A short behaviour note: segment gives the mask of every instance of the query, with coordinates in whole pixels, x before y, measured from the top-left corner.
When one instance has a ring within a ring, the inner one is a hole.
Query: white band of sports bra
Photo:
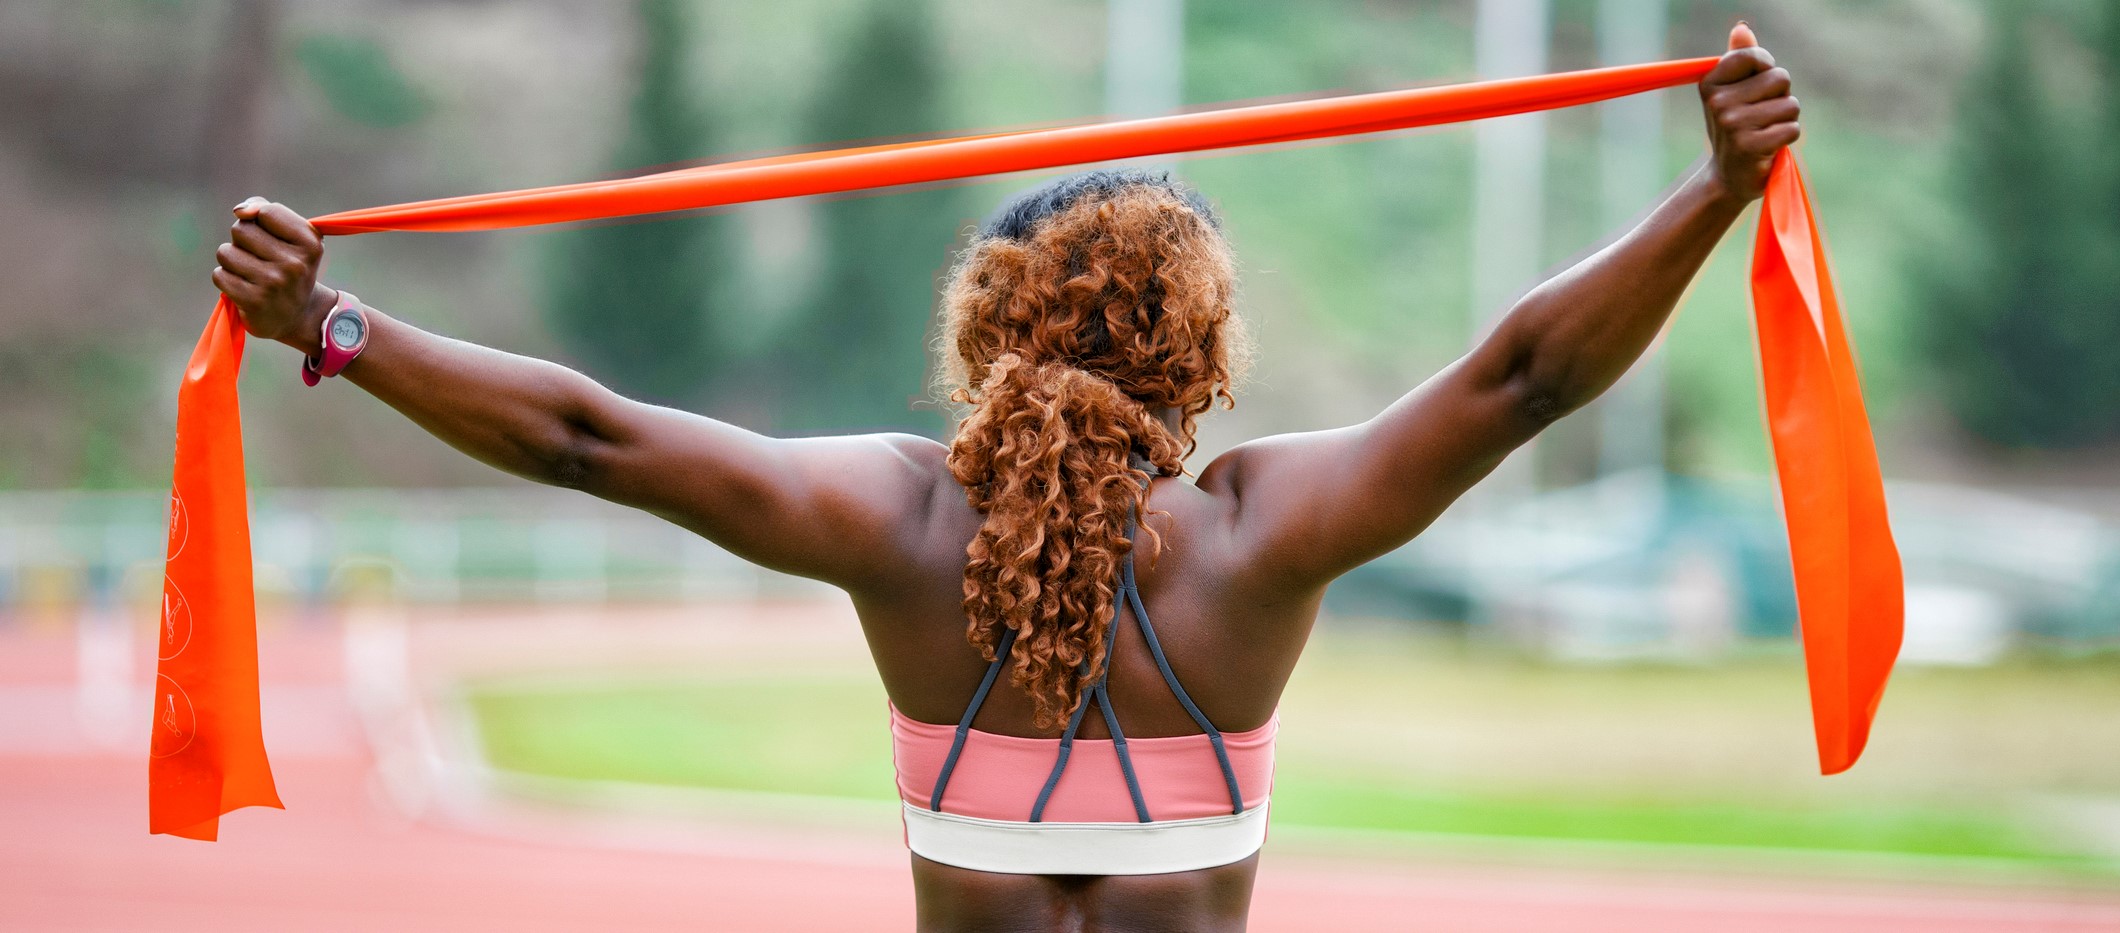
[[[1124,875],[1181,872],[1221,866],[1245,859],[1263,847],[1268,827],[1268,804],[1264,802],[1235,815],[1141,823],[1027,822],[989,820],[936,811],[906,803],[903,808],[907,843],[912,852],[935,862],[978,871],[1020,874]]]

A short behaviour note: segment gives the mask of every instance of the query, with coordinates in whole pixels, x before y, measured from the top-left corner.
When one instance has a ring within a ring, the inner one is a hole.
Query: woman
[[[947,366],[967,415],[950,445],[900,434],[781,440],[685,413],[632,402],[565,368],[424,333],[317,282],[322,242],[300,215],[257,198],[241,204],[212,281],[238,305],[249,332],[302,350],[312,379],[342,374],[452,446],[507,472],[652,511],[765,566],[834,583],[851,593],[887,692],[921,927],[929,930],[1242,929],[1264,835],[1276,706],[1331,579],[1408,541],[1514,448],[1609,387],[1645,349],[1716,242],[1763,187],[1773,156],[1800,136],[1789,77],[1762,48],[1733,49],[1700,84],[1713,152],[1635,230],[1526,295],[1475,350],[1362,425],[1243,443],[1185,479],[1197,419],[1229,394],[1248,348],[1231,302],[1233,267],[1215,215],[1204,199],[1160,177],[1103,171],[1059,180],[1006,206],[961,257],[944,294]]]

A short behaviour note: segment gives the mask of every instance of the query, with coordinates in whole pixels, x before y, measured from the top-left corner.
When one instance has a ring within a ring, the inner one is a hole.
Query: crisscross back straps
[[[1144,823],[1151,821],[1125,739],[1109,699],[1107,687],[1111,664],[1124,606],[1124,600],[1116,597],[1108,630],[1102,671],[1096,681],[1085,691],[1062,736],[1055,763],[1033,807],[1029,822],[1042,822],[1043,813],[1064,772],[1071,755],[1072,745],[1089,706],[1094,703],[1099,707],[1114,745],[1114,750],[1138,820]],[[1130,540],[1134,529],[1130,521],[1128,533]]]
[[[1164,682],[1191,718],[1208,738],[1224,778],[1234,815],[1244,812],[1242,792],[1220,731],[1210,722],[1182,686],[1167,659],[1140,597],[1131,546],[1122,558],[1120,581],[1108,628],[1102,668],[1098,677],[1083,693],[1060,738],[1055,761],[1030,813],[1029,822],[1040,822],[1071,758],[1073,745],[1090,705],[1096,705],[1104,718],[1138,821],[1152,822],[1125,738],[1107,688],[1121,620],[1130,608]],[[973,722],[1006,661],[1017,635],[1013,629],[1005,632],[993,660],[958,725],[930,801],[931,810],[940,811],[947,786],[961,755]],[[1130,517],[1126,537],[1133,543],[1138,529],[1138,515]],[[1085,675],[1090,667],[1086,660],[1080,669]]]
[[[1120,726],[1108,693],[1108,666],[1106,676],[1100,679],[1094,690],[1094,698],[1102,713],[1115,748],[1115,753],[1135,811],[1140,822],[1151,822],[1152,818],[1146,806],[1137,775],[1133,767],[1124,734]],[[1116,626],[1108,640],[1116,641]]]
[[[1016,631],[1012,628],[1005,630],[996,651],[995,656],[956,728],[952,743],[931,796],[931,810],[940,811],[946,788],[961,755],[973,722],[1007,660],[1017,635]]]
[[[1221,733],[1200,710],[1183,687],[1171,667],[1157,637],[1149,616],[1142,603],[1135,579],[1133,554],[1130,549],[1122,561],[1122,590],[1131,606],[1134,616],[1154,661],[1166,684],[1195,723],[1208,736],[1226,783],[1234,814],[1244,812],[1243,796]]]
[[[1044,811],[1063,774],[1071,755],[1072,745],[1095,691],[1085,691],[1060,739],[1054,766],[1034,803],[1029,819],[1030,822],[1041,822]]]

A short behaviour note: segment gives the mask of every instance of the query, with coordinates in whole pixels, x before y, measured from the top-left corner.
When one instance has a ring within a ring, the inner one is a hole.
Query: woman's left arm
[[[1410,540],[1513,451],[1554,421],[1588,403],[1618,380],[1647,348],[1712,250],[1749,203],[1762,195],[1774,157],[1801,135],[1789,75],[1741,28],[1731,50],[1699,85],[1714,154],[1641,223],[1610,245],[1527,293],[1473,351],[1365,423],[1345,428],[1261,439],[1230,450],[1200,474],[1202,488],[1232,496],[1239,544],[1276,590],[1307,591]]]
[[[1583,406],[1614,384],[1646,350],[1713,249],[1749,203],[1761,196],[1775,155],[1800,137],[1799,102],[1790,93],[1790,77],[1764,49],[1753,47],[1732,52],[1700,86],[1714,154],[1645,220],[1609,246],[1537,287],[1512,309],[1480,351],[1535,392],[1532,414],[1556,417]]]

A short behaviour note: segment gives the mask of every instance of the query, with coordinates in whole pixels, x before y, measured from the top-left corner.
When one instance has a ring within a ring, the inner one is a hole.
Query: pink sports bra
[[[1207,720],[1173,673],[1137,592],[1131,552],[1122,560],[1120,590],[1106,647],[1105,674],[1089,685],[1058,740],[1009,736],[972,729],[972,723],[1008,658],[1017,633],[1008,630],[957,726],[918,722],[890,708],[894,761],[908,847],[926,859],[967,869],[1018,874],[1146,874],[1196,870],[1237,862],[1259,850],[1265,839],[1278,717],[1246,733],[1222,733]],[[1119,622],[1129,607],[1166,684],[1202,732],[1196,735],[1126,739],[1105,687]],[[1090,705],[1098,706],[1112,738],[1097,740],[1075,738]]]

